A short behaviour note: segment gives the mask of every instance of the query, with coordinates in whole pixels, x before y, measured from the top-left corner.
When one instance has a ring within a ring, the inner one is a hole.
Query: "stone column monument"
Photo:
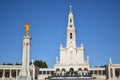
[[[19,75],[17,80],[31,80],[30,71],[29,67],[30,57],[30,41],[31,39],[29,35],[30,27],[29,23],[28,25],[27,23],[24,27],[26,31],[26,33],[24,37],[23,38],[23,50],[22,63],[22,67],[20,73],[20,75]]]

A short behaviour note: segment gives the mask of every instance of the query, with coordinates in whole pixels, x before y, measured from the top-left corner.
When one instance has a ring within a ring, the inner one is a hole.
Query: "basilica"
[[[30,60],[30,43],[31,39],[29,33],[29,29],[30,27],[27,23],[25,26],[26,33],[24,37],[23,38],[23,52],[22,61],[22,65],[0,65],[0,80],[47,80],[45,79],[50,80],[48,79],[53,80],[120,80],[120,64],[114,64],[113,65],[111,57],[109,60],[109,63],[104,65],[106,65],[107,66],[94,67],[90,67],[89,58],[89,56],[87,56],[87,60],[84,59],[84,50],[85,48],[82,42],[80,46],[76,46],[76,32],[74,20],[74,16],[72,11],[72,7],[70,5],[70,8],[68,16],[68,21],[67,30],[66,35],[67,33],[66,42],[66,47],[63,47],[61,43],[60,46],[60,57],[56,57],[56,63],[54,64],[54,68],[38,68],[34,66],[33,61],[31,65],[29,65]],[[34,44],[33,42],[32,44]]]

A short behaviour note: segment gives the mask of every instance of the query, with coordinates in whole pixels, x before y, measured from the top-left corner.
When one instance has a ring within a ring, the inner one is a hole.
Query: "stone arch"
[[[58,67],[56,70],[56,76],[59,76],[60,74],[60,69]]]
[[[61,68],[63,69],[61,70],[62,72],[66,72],[65,68]]]
[[[74,76],[74,69],[72,68],[69,69],[70,76]]]
[[[61,70],[58,68],[57,67],[56,72],[59,72]]]
[[[87,76],[88,74],[88,68],[84,68],[84,76]]]
[[[69,72],[74,72],[74,70],[75,69],[71,68],[70,67]]]
[[[78,75],[81,76],[82,74],[82,68],[78,68]]]
[[[66,71],[65,68],[62,68],[61,72],[62,74],[62,76],[64,76]]]
[[[82,71],[82,68],[78,68],[78,71]]]
[[[84,71],[88,71],[88,69],[86,68],[84,68]]]

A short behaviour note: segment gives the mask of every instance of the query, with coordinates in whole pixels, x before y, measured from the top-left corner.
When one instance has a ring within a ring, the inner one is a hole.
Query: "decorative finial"
[[[30,35],[29,34],[30,28],[30,26],[27,22],[27,25],[26,23],[24,27],[26,31],[26,36]]]
[[[72,6],[70,4],[70,11],[72,14]]]
[[[56,57],[56,64],[60,63],[58,61],[58,57]]]
[[[60,48],[62,48],[62,44],[60,44]]]
[[[34,60],[32,58],[32,66],[34,64]]]
[[[112,64],[112,60],[113,59],[109,58],[109,63]]]
[[[83,44],[84,43],[81,43],[81,47],[84,47]]]
[[[89,62],[89,56],[87,56],[87,62]]]

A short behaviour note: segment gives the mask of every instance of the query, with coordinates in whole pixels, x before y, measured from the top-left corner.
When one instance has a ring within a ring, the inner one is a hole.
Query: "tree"
[[[17,63],[17,61],[15,65],[23,65],[21,63]]]
[[[11,63],[4,63],[1,65],[14,65]]]
[[[48,68],[48,66],[46,62],[41,60],[35,60],[34,63],[35,66],[41,68]]]

